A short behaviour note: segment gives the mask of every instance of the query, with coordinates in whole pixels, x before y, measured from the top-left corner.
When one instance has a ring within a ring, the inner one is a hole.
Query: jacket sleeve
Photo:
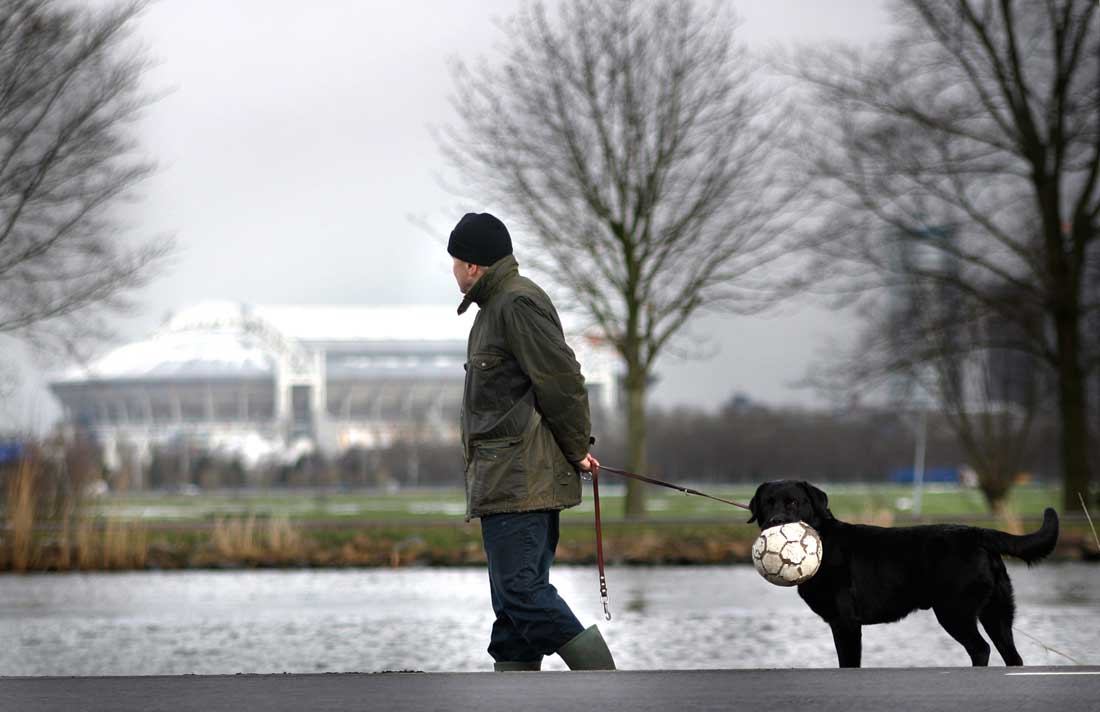
[[[573,463],[580,462],[587,455],[591,428],[588,397],[584,377],[572,351],[566,343],[560,325],[555,318],[542,310],[526,297],[519,297],[503,312],[509,345],[521,368],[531,381],[538,409],[566,458]]]

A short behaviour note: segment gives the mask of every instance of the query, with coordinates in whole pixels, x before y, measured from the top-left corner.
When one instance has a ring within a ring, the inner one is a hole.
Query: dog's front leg
[[[833,621],[830,625],[838,658],[839,666],[843,668],[848,667],[857,668],[861,666],[861,625],[839,621]]]

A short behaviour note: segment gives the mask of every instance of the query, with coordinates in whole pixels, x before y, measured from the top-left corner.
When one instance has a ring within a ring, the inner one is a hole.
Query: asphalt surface
[[[144,712],[200,710],[206,712],[392,710],[474,710],[488,712],[523,710],[663,711],[800,709],[817,711],[876,712],[942,710],[1032,712],[1045,710],[1095,712],[1100,709],[1100,667],[998,668],[747,670],[416,674],[412,673],[276,675],[104,677],[0,677],[0,712],[96,712]]]

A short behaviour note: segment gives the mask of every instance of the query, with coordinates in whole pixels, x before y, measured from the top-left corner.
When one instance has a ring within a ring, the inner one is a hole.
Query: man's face
[[[481,272],[477,266],[452,257],[453,263],[453,273],[461,293],[466,294],[480,276]]]

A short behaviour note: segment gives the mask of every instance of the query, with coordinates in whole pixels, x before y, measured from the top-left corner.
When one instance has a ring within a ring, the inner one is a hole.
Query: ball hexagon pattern
[[[752,560],[757,571],[769,582],[781,586],[793,586],[806,582],[818,571],[823,553],[820,537],[814,529],[804,522],[795,522],[768,528],[763,531],[754,543],[752,549]]]

